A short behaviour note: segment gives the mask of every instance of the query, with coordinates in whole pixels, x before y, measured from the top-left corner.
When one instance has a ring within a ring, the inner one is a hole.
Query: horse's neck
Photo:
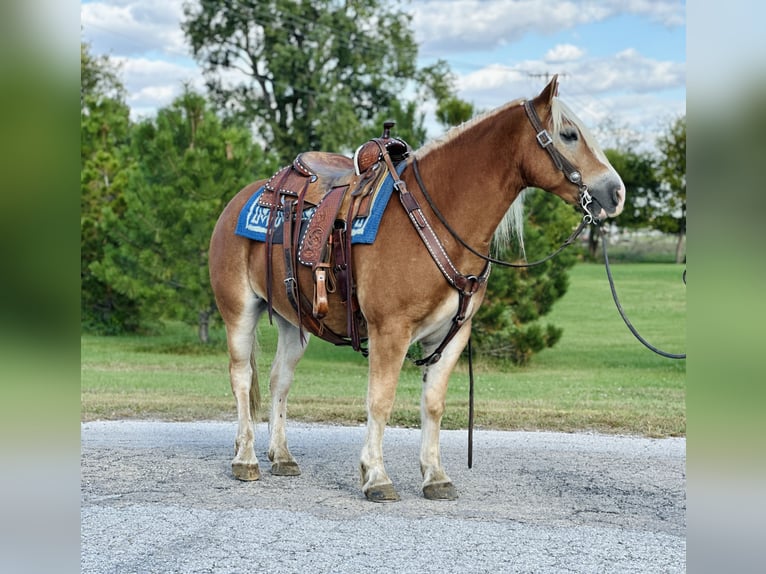
[[[525,186],[518,165],[518,125],[513,122],[519,117],[506,117],[514,113],[510,109],[503,118],[488,118],[484,123],[472,127],[440,146],[431,150],[418,161],[425,186],[438,208],[460,236],[477,249],[486,250],[501,220],[520,191]]]

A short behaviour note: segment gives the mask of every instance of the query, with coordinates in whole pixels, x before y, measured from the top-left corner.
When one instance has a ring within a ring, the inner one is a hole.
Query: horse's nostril
[[[615,205],[620,205],[623,200],[624,195],[623,191],[621,187],[618,187],[614,189],[613,193],[613,197]]]

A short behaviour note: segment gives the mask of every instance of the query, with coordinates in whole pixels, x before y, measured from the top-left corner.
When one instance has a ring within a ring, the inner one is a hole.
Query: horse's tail
[[[261,402],[260,388],[258,378],[256,361],[257,347],[257,342],[254,341],[253,347],[251,351],[250,360],[251,372],[252,370],[251,379],[251,384],[249,396],[250,402],[250,408],[254,423],[257,423],[258,412]]]

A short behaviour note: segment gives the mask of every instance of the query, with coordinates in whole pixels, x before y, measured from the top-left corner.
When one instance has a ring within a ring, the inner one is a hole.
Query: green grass
[[[625,433],[649,436],[679,436],[685,434],[685,361],[672,361],[653,354],[638,343],[623,324],[611,300],[603,265],[579,264],[571,271],[569,291],[545,320],[564,328],[564,335],[557,345],[534,356],[530,365],[522,368],[479,359],[475,362],[476,396],[476,426],[487,428]],[[194,344],[193,330],[173,325],[162,335],[150,337],[82,337],[81,407],[83,420],[133,418],[173,420],[215,419],[234,420],[236,412],[229,385],[223,332],[214,331],[214,344],[205,350]],[[364,422],[367,360],[351,351],[313,339],[298,368],[289,401],[289,417],[294,420],[351,423]],[[667,264],[629,264],[612,266],[623,307],[640,333],[653,344],[671,352],[685,352],[685,289],[681,281],[682,266]],[[419,426],[420,370],[408,363],[402,371],[391,425]],[[468,385],[466,364],[461,362],[451,379],[443,428],[465,428],[467,424]],[[268,371],[275,346],[276,331],[265,319],[258,327],[261,350],[258,365],[264,404],[268,402]],[[261,418],[266,417],[267,408],[261,408]]]

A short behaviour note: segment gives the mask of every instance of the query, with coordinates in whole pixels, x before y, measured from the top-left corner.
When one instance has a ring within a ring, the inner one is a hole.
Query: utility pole
[[[525,72],[526,76],[533,78],[544,78],[546,84],[548,83],[554,74],[554,72],[546,71],[542,73],[537,73]],[[570,74],[563,72],[565,73],[558,73],[559,77],[566,77]]]

